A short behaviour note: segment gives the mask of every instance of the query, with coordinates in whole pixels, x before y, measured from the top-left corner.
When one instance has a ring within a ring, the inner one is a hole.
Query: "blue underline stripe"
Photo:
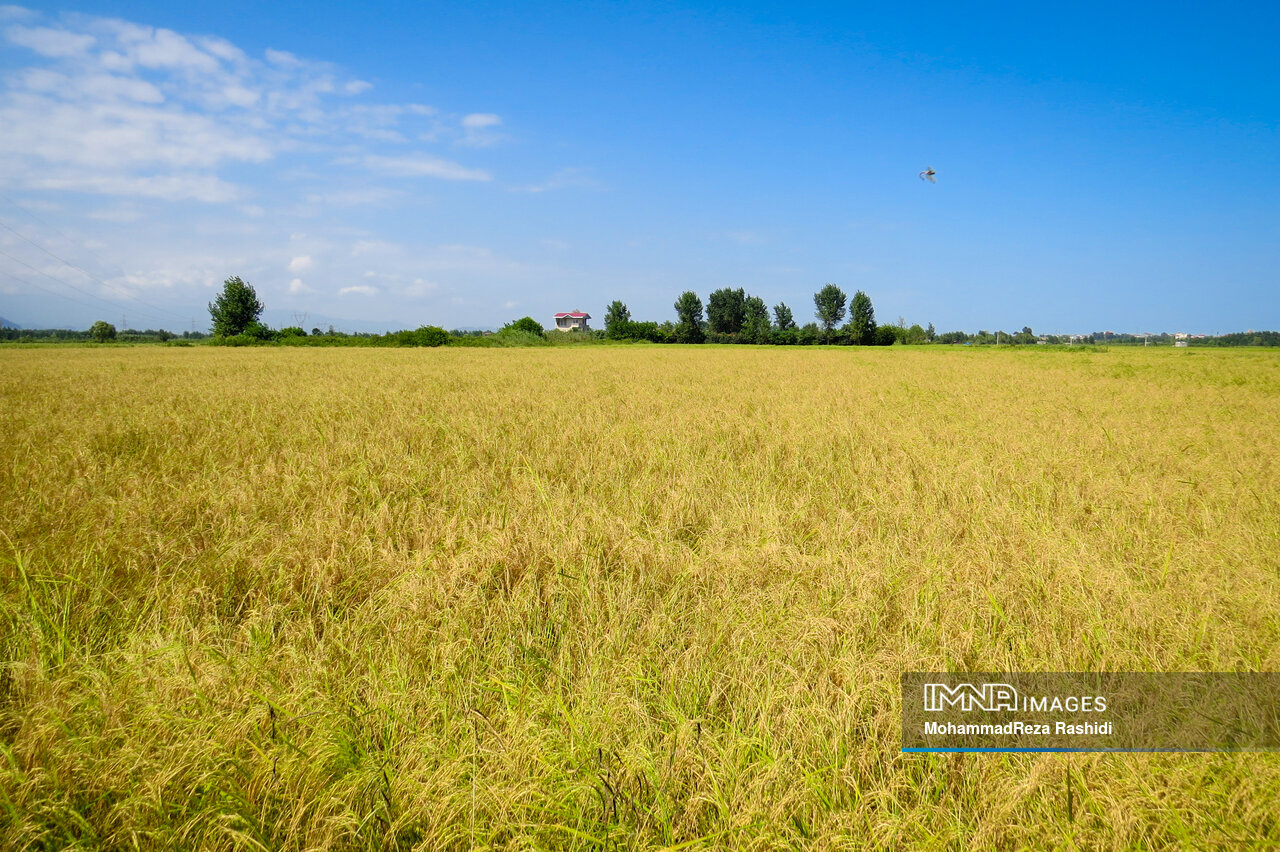
[[[1008,747],[903,747],[902,751],[908,753],[1084,753],[1216,753],[1237,751],[1230,749],[1186,749],[1164,748],[1072,748],[1032,747],[1026,748]]]

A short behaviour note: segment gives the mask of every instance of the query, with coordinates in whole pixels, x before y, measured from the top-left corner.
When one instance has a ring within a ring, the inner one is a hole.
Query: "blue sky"
[[[980,4],[828,4],[230,3],[100,3],[0,6],[0,316],[28,326],[85,326],[99,318],[136,327],[207,328],[207,304],[227,276],[239,275],[256,287],[273,324],[347,322],[351,327],[494,326],[527,313],[549,325],[553,311],[583,309],[601,319],[607,302],[621,298],[638,319],[670,319],[678,293],[737,286],[812,319],[812,294],[826,282],[869,293],[881,321],[933,322],[937,328],[1220,332],[1280,326],[1280,50],[1280,7],[1273,4]],[[917,179],[927,165],[937,169],[936,185]]]

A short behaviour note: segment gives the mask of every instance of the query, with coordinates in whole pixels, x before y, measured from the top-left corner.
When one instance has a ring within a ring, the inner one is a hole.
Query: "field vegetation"
[[[902,755],[898,677],[906,670],[1280,670],[1280,357],[1248,350],[599,346],[588,347],[347,349],[197,347],[6,349],[0,358],[0,848],[495,849],[1231,848],[1280,844],[1280,755],[1270,754],[1118,755]]]

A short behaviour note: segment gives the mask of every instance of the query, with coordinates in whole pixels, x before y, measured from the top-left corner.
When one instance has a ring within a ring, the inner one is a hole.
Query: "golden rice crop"
[[[510,350],[103,348],[0,350],[0,845],[7,848],[460,849],[737,848],[741,849],[1229,847],[1280,843],[1280,757],[1273,755],[902,755],[898,678],[904,670],[1280,670],[1280,357],[1261,351],[913,348],[598,347]]]

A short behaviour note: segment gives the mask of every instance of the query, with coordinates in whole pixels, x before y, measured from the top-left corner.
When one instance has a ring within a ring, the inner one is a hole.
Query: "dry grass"
[[[1264,352],[591,347],[544,350],[349,350],[87,349],[0,351],[0,650],[0,845],[9,848],[418,849],[807,848],[1135,848],[1280,844],[1280,758],[1275,755],[1107,756],[901,755],[898,680],[902,670],[1280,670],[1280,357]],[[1079,784],[1074,821],[1067,821],[1064,787],[1068,765]]]

